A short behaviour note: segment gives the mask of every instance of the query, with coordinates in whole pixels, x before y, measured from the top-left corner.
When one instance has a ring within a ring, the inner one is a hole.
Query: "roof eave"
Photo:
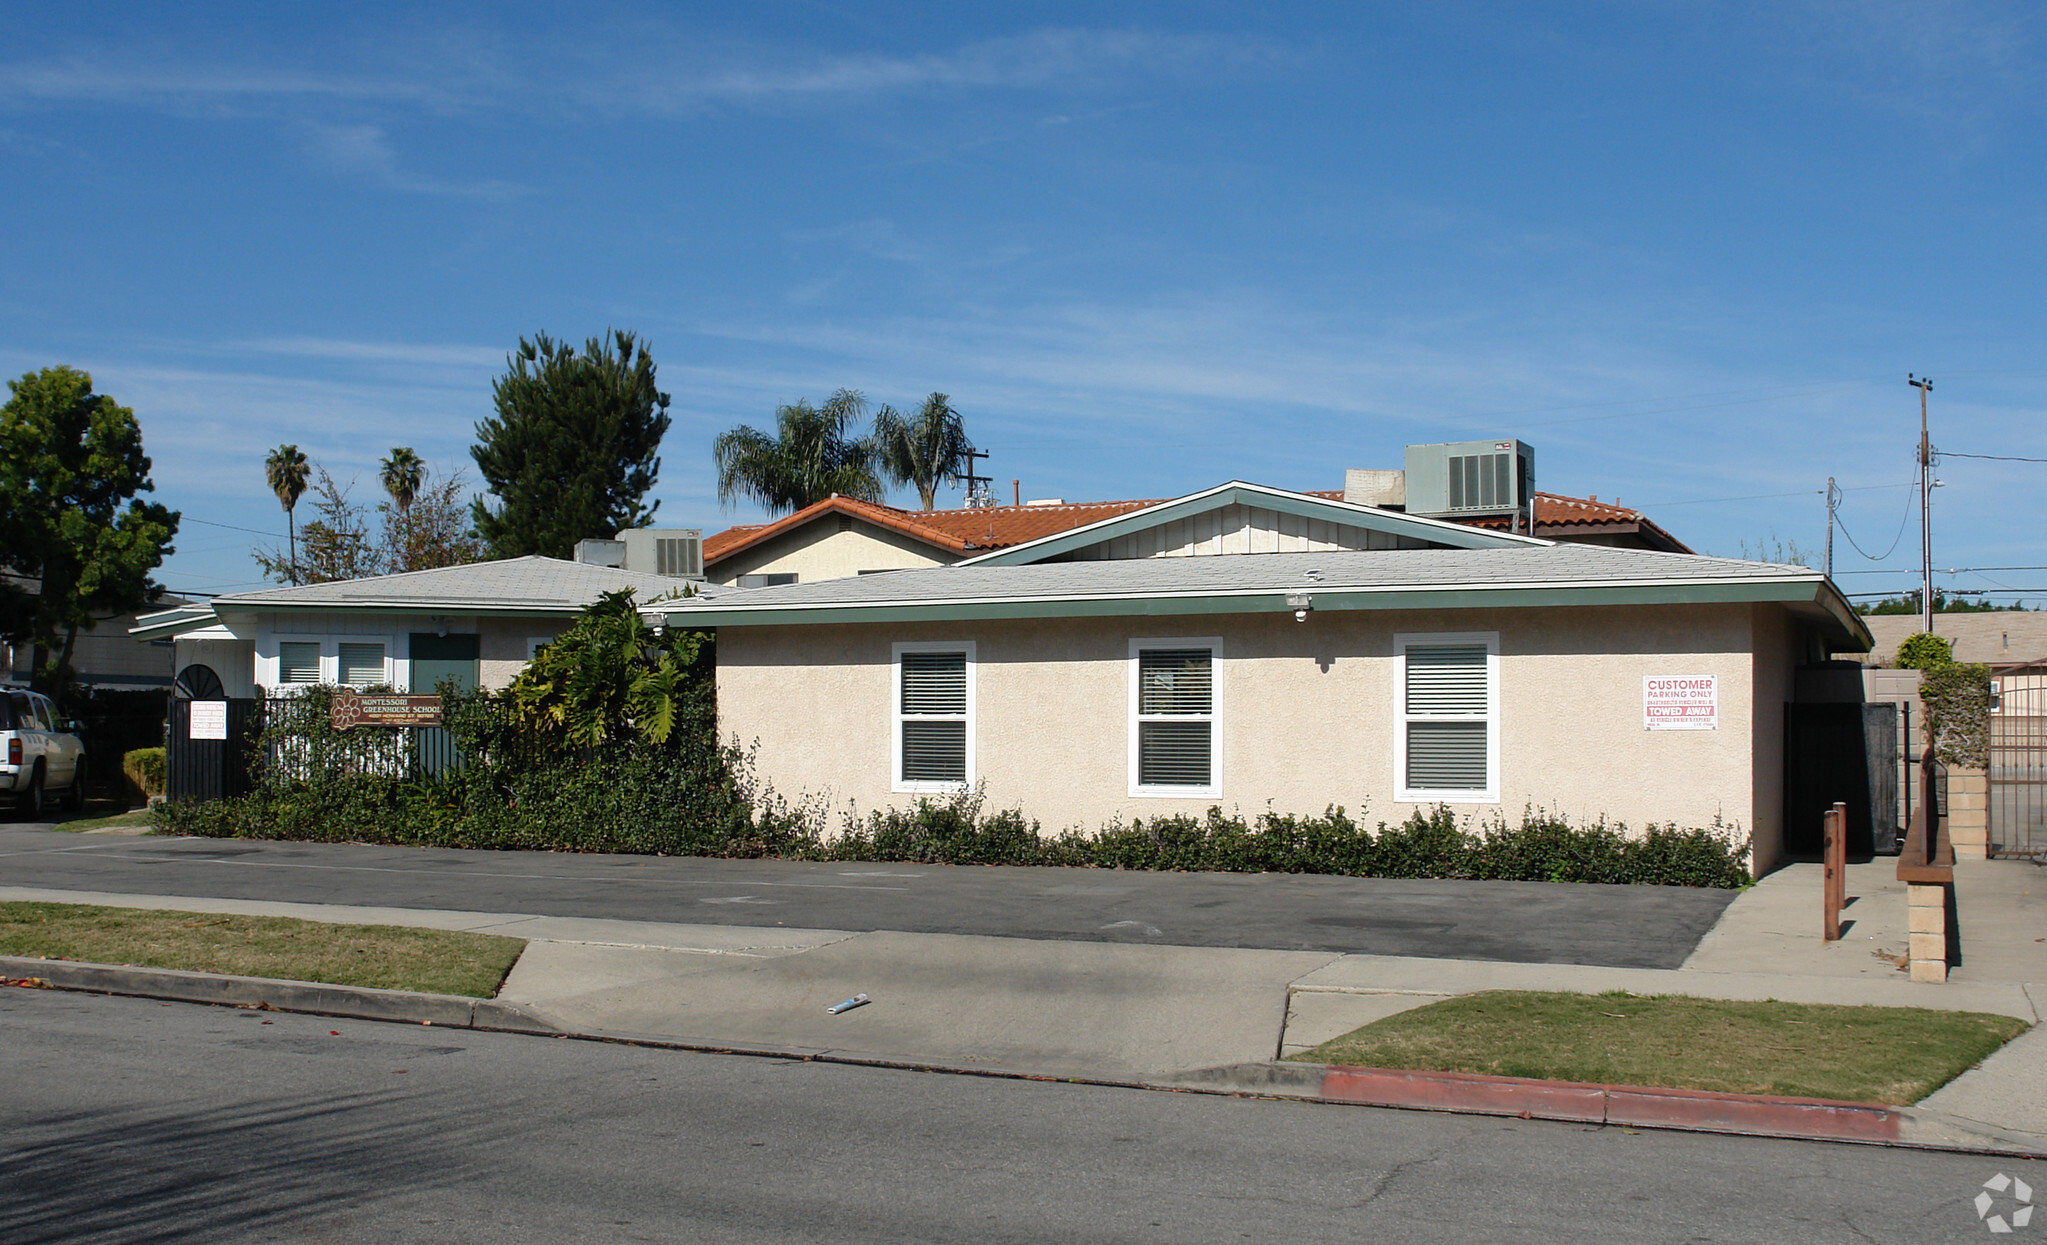
[[[667,625],[686,627],[763,626],[1027,618],[1292,612],[1287,595],[1300,589],[1263,588],[1233,592],[1124,593],[1003,598],[930,599],[916,602],[828,603],[804,606],[707,606],[668,612]],[[1314,611],[1394,610],[1737,603],[1818,604],[1830,588],[1816,578],[1685,581],[1623,583],[1540,583],[1337,589],[1317,588],[1313,593]],[[1827,612],[1846,624],[1829,606]]]

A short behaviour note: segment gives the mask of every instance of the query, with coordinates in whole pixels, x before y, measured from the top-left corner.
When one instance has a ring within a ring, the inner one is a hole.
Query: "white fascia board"
[[[1404,533],[1470,548],[1522,546],[1547,547],[1557,542],[1530,536],[1496,532],[1449,521],[1427,518],[1240,481],[1232,481],[1192,494],[956,562],[953,566],[1028,564],[1048,556],[1232,504],[1255,505],[1397,534]]]
[[[1565,592],[1622,589],[1675,589],[1799,585],[1821,586],[1823,576],[1752,576],[1695,578],[1546,581],[1493,581],[1477,583],[1407,584],[1346,586],[1323,584],[1310,586],[1166,590],[1147,592],[1068,593],[797,603],[736,604],[668,612],[668,626],[717,626],[719,617],[742,618],[755,613],[829,615],[838,611],[939,609],[976,606],[1015,606],[1128,601],[1221,599],[1274,601],[1273,609],[1282,608],[1289,593],[1312,592],[1318,609],[1345,610],[1344,598],[1457,593],[1483,594],[1528,591]]]
[[[172,609],[138,617],[127,633],[134,639],[147,640],[212,626],[219,622],[211,606],[180,606]]]

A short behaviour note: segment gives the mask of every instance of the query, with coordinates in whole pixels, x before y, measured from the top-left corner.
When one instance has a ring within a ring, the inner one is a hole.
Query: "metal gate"
[[[173,800],[205,801],[243,794],[250,790],[249,749],[262,724],[262,701],[248,698],[197,700],[175,695],[169,702],[170,713],[167,746],[167,797]]]
[[[2003,856],[2038,856],[2047,851],[2047,673],[2036,669],[2003,674],[1995,680],[1988,749],[1988,822],[1992,854]]]

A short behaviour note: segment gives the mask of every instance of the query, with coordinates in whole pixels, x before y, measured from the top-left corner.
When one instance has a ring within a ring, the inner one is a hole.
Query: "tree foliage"
[[[1946,638],[1933,634],[1921,632],[1907,636],[1898,649],[1895,660],[1896,668],[1927,670],[1939,666],[1950,664],[1953,660],[1951,643]]]
[[[876,445],[872,437],[852,434],[849,429],[865,417],[866,401],[858,391],[840,388],[819,408],[803,400],[777,408],[775,436],[745,424],[719,435],[714,442],[719,499],[728,505],[742,497],[759,503],[772,514],[790,513],[836,494],[873,502],[884,500]]]
[[[894,485],[914,485],[924,511],[934,510],[937,487],[956,484],[969,472],[968,452],[973,448],[965,432],[962,418],[944,393],[934,392],[925,399],[917,415],[908,420],[886,405],[875,416],[874,436],[879,466]]]
[[[58,365],[9,381],[11,397],[0,411],[0,570],[0,632],[11,642],[33,645],[36,685],[57,695],[65,692],[77,632],[94,628],[96,618],[138,609],[163,595],[149,575],[171,551],[180,516],[158,503],[139,500],[136,495],[154,491],[140,428],[131,410],[94,391],[90,374]]]
[[[307,490],[310,478],[310,466],[306,455],[294,444],[283,444],[266,458],[266,480],[287,514],[288,526],[289,574],[287,582],[297,583],[295,507]]]
[[[296,554],[270,548],[257,550],[254,555],[265,574],[282,582],[324,583],[392,573],[432,569],[478,561],[485,555],[482,543],[468,527],[469,510],[464,477],[460,471],[439,478],[421,464],[420,483],[406,507],[387,502],[376,505],[382,529],[375,533],[369,509],[351,496],[354,484],[341,485],[322,467],[314,466],[313,505],[318,517],[299,529]]]
[[[610,329],[606,336],[589,339],[582,353],[541,333],[508,356],[508,371],[493,383],[496,417],[479,422],[472,453],[486,487],[496,500],[495,510],[479,497],[472,508],[475,529],[496,557],[542,555],[568,559],[577,541],[649,524],[659,505],[641,506],[659,476],[659,445],[670,424],[668,394],[658,391],[655,365],[645,344],[628,332]]]
[[[396,447],[380,462],[379,483],[390,496],[400,512],[407,510],[426,483],[429,468],[411,447]]]
[[[630,737],[652,745],[666,742],[675,726],[685,681],[710,640],[704,633],[650,628],[629,589],[605,594],[535,656],[514,681],[508,693],[517,710],[530,726],[587,749]]]

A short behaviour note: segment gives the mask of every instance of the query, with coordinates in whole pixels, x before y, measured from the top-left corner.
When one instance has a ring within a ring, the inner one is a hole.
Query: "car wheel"
[[[80,758],[76,763],[73,780],[65,795],[63,806],[67,811],[76,812],[83,810],[86,800],[87,768],[84,759]]]
[[[36,821],[41,819],[43,808],[43,772],[39,767],[32,775],[29,786],[17,795],[17,814],[22,820]]]

